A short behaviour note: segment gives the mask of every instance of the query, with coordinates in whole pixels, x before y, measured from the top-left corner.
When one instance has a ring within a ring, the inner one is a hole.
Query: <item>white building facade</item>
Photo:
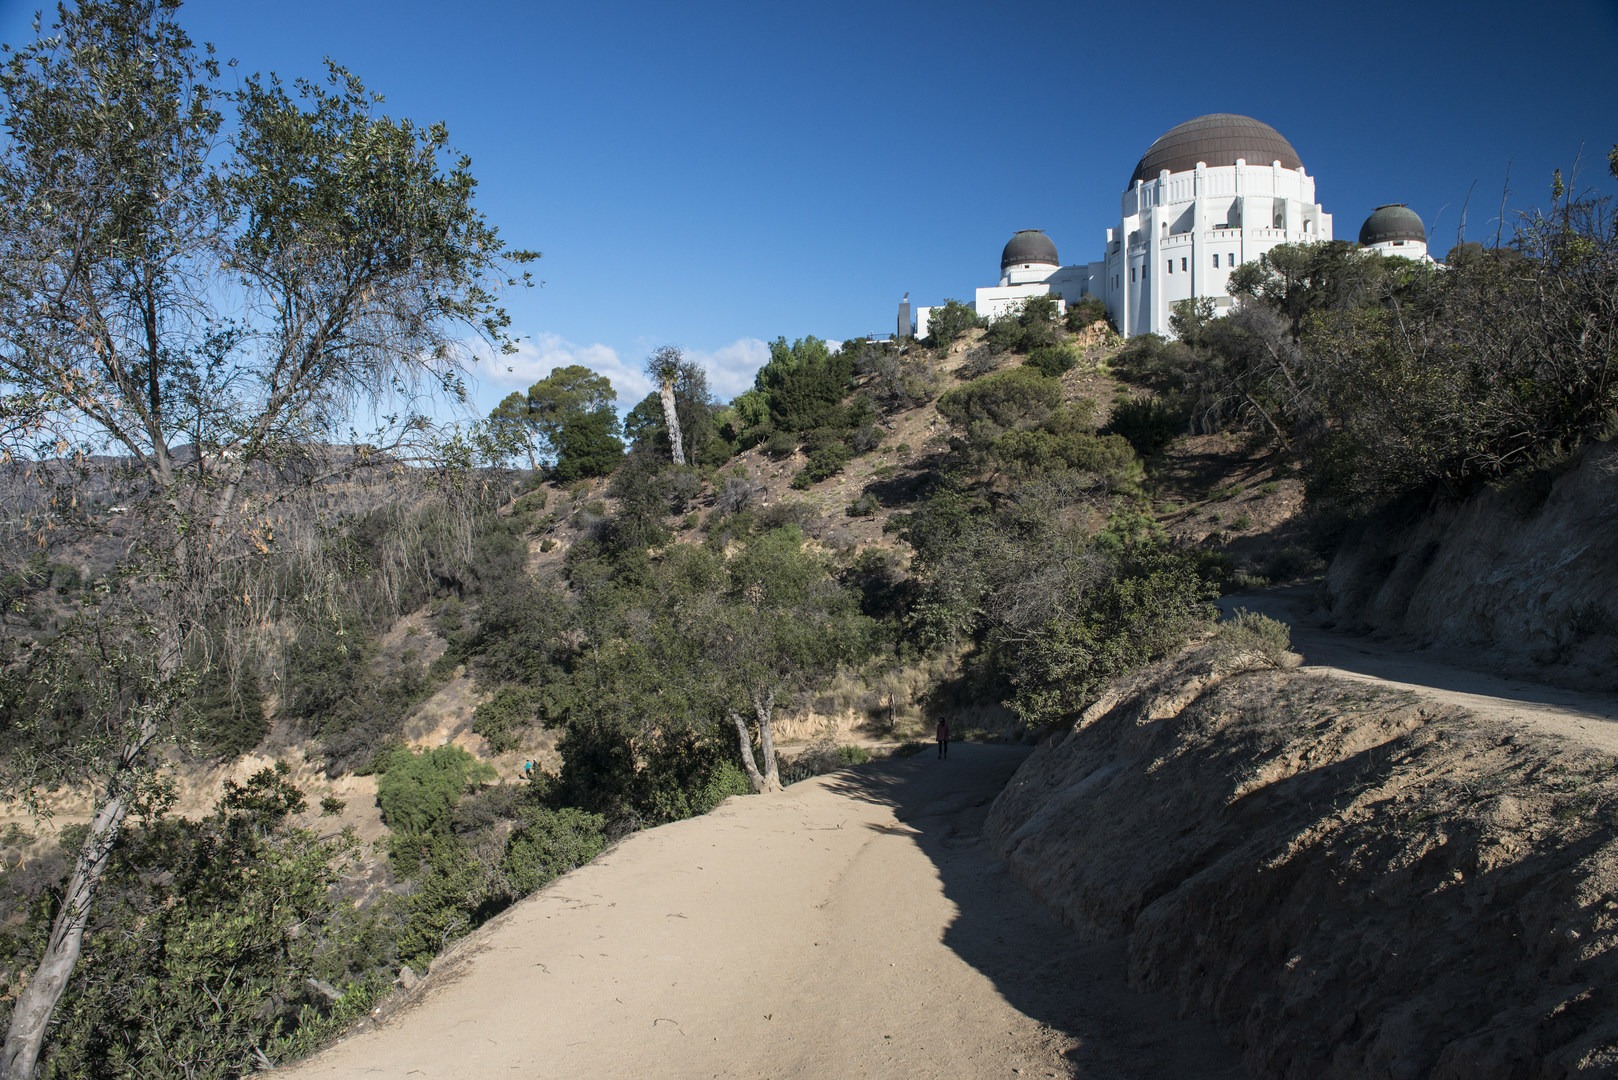
[[[1053,243],[1039,230],[1017,232],[1003,252],[1000,284],[977,290],[973,306],[979,314],[992,319],[1035,295],[1055,295],[1065,306],[1088,294],[1102,298],[1112,323],[1126,336],[1148,333],[1170,335],[1169,318],[1178,301],[1207,297],[1222,314],[1234,304],[1227,285],[1231,271],[1278,245],[1332,240],[1332,219],[1316,199],[1315,182],[1288,141],[1268,125],[1243,115],[1211,114],[1180,124],[1155,141],[1140,159],[1123,194],[1119,227],[1107,230],[1105,251],[1098,262],[1061,266]],[[925,337],[929,308],[917,308],[916,335]]]

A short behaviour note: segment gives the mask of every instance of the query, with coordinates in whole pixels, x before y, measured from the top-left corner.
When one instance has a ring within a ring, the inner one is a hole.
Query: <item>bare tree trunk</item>
[[[761,773],[753,751],[751,735],[746,722],[739,713],[733,710],[729,714],[737,730],[744,768],[755,793],[779,792],[783,790],[773,740],[771,723],[773,711],[774,693],[772,689],[764,698],[753,694],[753,702],[760,729],[761,749],[765,768]]]
[[[0,1056],[0,1080],[32,1080],[51,1018],[78,961],[94,895],[108,865],[130,807],[135,769],[159,730],[155,714],[149,713],[124,749],[79,854],[39,966],[18,997]]]
[[[757,694],[753,694],[753,701],[760,728],[761,750],[764,761],[764,782],[766,791],[779,791],[783,790],[779,775],[777,758],[773,742],[772,724],[774,692],[772,688],[762,700]]]
[[[766,781],[757,766],[752,748],[751,736],[745,721],[740,714],[732,709],[730,716],[737,730],[744,768],[755,793],[763,793],[766,789]],[[6,1080],[1,1076],[0,1080]]]
[[[683,448],[683,440],[677,413],[673,379],[665,379],[660,382],[660,396],[665,422],[671,445],[672,462],[677,465],[686,465],[686,460]]]

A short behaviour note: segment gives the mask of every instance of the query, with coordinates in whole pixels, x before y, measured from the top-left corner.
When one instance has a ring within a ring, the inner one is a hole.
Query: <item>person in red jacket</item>
[[[936,729],[936,736],[938,744],[938,759],[947,759],[950,731],[947,719],[941,718]]]

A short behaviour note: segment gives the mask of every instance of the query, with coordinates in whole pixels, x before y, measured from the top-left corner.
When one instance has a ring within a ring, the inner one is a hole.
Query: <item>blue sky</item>
[[[327,55],[353,69],[396,115],[447,123],[455,146],[472,156],[482,208],[511,243],[540,250],[543,288],[509,298],[523,353],[479,374],[473,396],[481,409],[561,364],[580,361],[612,376],[626,407],[648,389],[639,369],[652,347],[675,342],[708,364],[714,389],[727,398],[748,386],[771,338],[891,333],[900,295],[931,304],[995,282],[1000,248],[1017,228],[1045,228],[1068,263],[1096,259],[1135,161],[1170,126],[1206,112],[1246,113],[1274,125],[1297,149],[1340,236],[1351,239],[1376,204],[1405,201],[1423,217],[1439,254],[1457,238],[1493,239],[1501,214],[1544,202],[1554,167],[1569,171],[1583,152],[1582,187],[1613,193],[1605,153],[1618,138],[1618,0],[1572,0],[1536,9],[1510,3],[1292,3],[1104,5],[1025,0],[1014,5],[833,0],[816,4],[306,0],[189,0],[181,23],[249,70],[315,76]],[[29,41],[33,4],[0,0],[0,40]]]

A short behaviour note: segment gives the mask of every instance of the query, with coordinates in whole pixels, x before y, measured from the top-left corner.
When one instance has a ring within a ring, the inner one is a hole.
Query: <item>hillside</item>
[[[1188,436],[1174,398],[1102,327],[965,329],[957,342],[936,348],[857,345],[852,359],[780,342],[786,373],[759,375],[780,396],[749,428],[741,399],[727,410],[708,403],[707,464],[670,467],[655,424],[608,476],[544,481],[503,471],[336,492],[281,527],[289,574],[327,574],[319,607],[289,607],[276,649],[169,753],[174,817],[170,826],[137,831],[133,857],[152,858],[164,827],[205,843],[282,788],[289,806],[259,825],[271,845],[319,845],[324,899],[313,903],[302,924],[321,927],[301,965],[257,968],[287,1010],[309,1010],[285,1040],[252,1052],[283,1061],[315,1046],[385,999],[391,987],[412,986],[437,953],[612,842],[716,806],[747,787],[725,711],[762,753],[771,719],[787,782],[925,740],[940,717],[969,739],[1042,747],[1001,799],[989,825],[1019,878],[1074,926],[1131,941],[1132,978],[1213,1013],[1259,1074],[1310,1075],[1434,1053],[1469,1067],[1494,1052],[1426,1043],[1389,1019],[1403,977],[1341,956],[1374,946],[1351,936],[1319,941],[1336,968],[1388,980],[1355,1004],[1367,1027],[1338,1061],[1297,1055],[1323,1038],[1343,1040],[1320,1025],[1344,1007],[1342,990],[1287,1025],[1271,1009],[1253,960],[1260,932],[1234,915],[1219,928],[1195,923],[1209,898],[1192,890],[1163,955],[1183,955],[1186,941],[1229,950],[1230,976],[1143,965],[1147,913],[1218,864],[1220,888],[1257,898],[1231,912],[1293,903],[1242,877],[1277,865],[1279,838],[1315,834],[1327,852],[1372,843],[1290,815],[1293,776],[1343,776],[1348,787],[1302,796],[1303,812],[1361,806],[1375,834],[1418,862],[1449,841],[1384,819],[1405,802],[1447,836],[1481,834],[1468,817],[1473,789],[1530,791],[1535,824],[1523,827],[1559,854],[1605,844],[1598,765],[1535,741],[1523,761],[1479,769],[1477,720],[1428,710],[1405,699],[1296,682],[1286,673],[1228,679],[1229,656],[1213,643],[1170,664],[1186,640],[1205,640],[1217,589],[1318,581],[1334,539],[1308,514],[1306,468],[1257,433],[1232,424]],[[19,975],[40,923],[24,909],[66,867],[56,834],[88,816],[88,791],[62,790],[48,797],[56,815],[47,829],[17,811],[4,842],[17,870],[5,876],[8,932]],[[31,565],[9,579],[14,608],[43,642],[108,558]],[[1523,551],[1571,545],[1607,503],[1556,486],[1545,512],[1562,514],[1554,526],[1529,511]],[[1442,785],[1407,782],[1391,772],[1371,799],[1366,769],[1338,765],[1406,739],[1465,749],[1411,760]],[[134,863],[104,933],[142,917],[169,881],[161,864]],[[1503,983],[1469,973],[1441,993],[1478,996],[1546,976],[1536,956],[1496,956]],[[1574,892],[1605,887],[1549,858],[1515,871],[1516,889]],[[1384,557],[1344,547],[1325,582],[1339,598],[1381,573]],[[1414,912],[1424,877],[1365,929],[1388,941],[1429,932]],[[1337,923],[1307,904],[1278,933]],[[1549,622],[1577,598],[1577,560]],[[1498,1024],[1538,1025],[1518,1000]],[[1189,769],[1168,788],[1162,767],[1178,755]],[[243,882],[203,880],[233,903]],[[1479,529],[1504,538],[1499,514],[1481,513]],[[1311,848],[1297,872],[1328,875]],[[1556,1044],[1574,1062],[1597,1045]],[[1452,590],[1468,588],[1462,570],[1445,571]],[[1249,997],[1198,980],[1235,980]]]
[[[1610,1075],[1618,1065],[1618,1010],[1610,992],[1618,959],[1618,794],[1612,750],[1549,734],[1501,709],[1492,717],[1436,704],[1414,692],[1279,670],[1214,642],[1124,681],[1087,710],[1073,729],[1043,744],[995,802],[986,831],[1017,877],[1072,925],[1100,937],[1127,939],[1132,982],[1175,995],[1189,1009],[1218,1021],[1254,1075],[1284,1077],[1553,1077]]]

